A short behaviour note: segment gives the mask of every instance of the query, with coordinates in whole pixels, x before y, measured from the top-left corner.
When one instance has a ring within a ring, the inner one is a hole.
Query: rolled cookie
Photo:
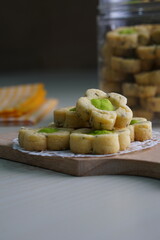
[[[143,46],[148,45],[150,41],[150,37],[151,25],[138,25],[134,27],[138,34],[138,45],[142,45]]]
[[[160,112],[160,96],[156,96],[158,97],[151,97],[146,99],[146,105],[148,110],[154,112]]]
[[[70,133],[72,130],[73,129],[61,128],[55,128],[49,127],[46,127],[37,129],[20,128],[18,138],[20,146],[29,151],[34,151],[53,150],[60,150],[69,149],[69,143]]]
[[[154,45],[152,46],[139,46],[137,49],[137,54],[140,59],[151,60],[156,58],[156,46]]]
[[[62,108],[54,110],[53,116],[54,118],[54,122],[57,127],[74,128],[89,127],[89,123],[84,121],[78,117],[77,113],[76,112],[76,107],[74,106],[69,106],[71,107]]]
[[[131,121],[129,126],[127,127],[130,131],[130,136],[131,142],[135,141],[135,137],[134,124],[146,121],[148,120],[145,118],[140,117],[142,118],[139,117],[133,117]]]
[[[116,121],[114,127],[115,129],[119,129],[124,128],[129,125],[131,118],[132,120],[133,114],[130,108],[126,105],[123,106],[119,107],[116,112],[117,112],[117,116]]]
[[[111,60],[111,65],[112,69],[117,71],[121,71],[125,73],[139,73],[141,70],[141,61],[137,59],[126,59],[118,57],[112,57]]]
[[[129,129],[130,133],[130,141],[133,142],[134,140],[134,126],[133,125],[129,125],[128,127],[127,125],[127,129]]]
[[[132,27],[120,27],[122,28],[117,28],[116,30],[108,32],[106,35],[106,38],[109,44],[114,48],[116,47],[117,48],[122,47],[128,49],[132,48],[136,48],[138,44],[138,35],[136,30]]]
[[[31,128],[22,127],[19,129],[18,136],[18,141],[21,147],[24,148],[25,142],[25,137],[27,133],[30,134],[28,133],[32,134],[35,130]]]
[[[120,148],[121,151],[126,150],[130,145],[131,141],[130,134],[130,130],[126,128],[124,129],[116,130],[115,133],[118,133]]]
[[[111,47],[116,48],[133,49],[140,45],[144,46],[149,44],[150,40],[150,36],[151,26],[147,25],[136,25],[138,26],[124,27],[120,27],[114,30],[109,32],[106,34],[106,38],[109,43]]]
[[[153,72],[141,72],[143,73],[136,74],[134,75],[136,83],[140,85],[149,85],[150,84],[150,80],[152,73]]]
[[[134,124],[134,131],[135,137],[135,141],[144,141],[152,138],[152,123],[149,121],[145,121],[143,122],[139,122]]]
[[[160,44],[160,25],[158,24],[159,25],[154,25],[152,28],[151,34],[151,38],[152,42],[156,44]]]
[[[120,71],[120,72],[114,70],[109,67],[105,67],[107,66],[103,67],[102,66],[100,73],[100,79],[109,81],[110,82],[121,82],[125,80],[126,80],[127,76],[127,74]]]
[[[101,48],[100,47],[100,52],[101,52],[100,56],[102,56],[103,61],[106,65],[107,63],[107,66],[110,66],[111,62],[112,52],[112,50],[108,43],[105,42]]]
[[[47,149],[47,145],[46,136],[42,133],[38,133],[38,130],[34,129],[32,129],[23,127],[19,129],[18,137],[19,145],[26,150],[31,151],[42,151]]]
[[[118,47],[114,47],[116,48],[112,48],[112,55],[118,57],[130,58],[134,58],[136,53],[135,48],[130,48]]]
[[[71,133],[73,129],[67,128],[56,128],[55,127],[56,131],[52,133],[49,133],[46,135],[47,139],[47,149],[50,150],[54,151],[65,150],[69,149],[70,133]]]
[[[151,72],[150,80],[150,84],[153,85],[160,85],[160,70],[156,70]]]
[[[157,91],[157,87],[155,86],[138,86],[138,93],[137,93],[140,98],[144,98],[153,97],[155,96]]]
[[[135,80],[138,84],[143,85],[160,85],[160,70],[155,70],[155,71],[140,73],[133,76],[135,76]]]
[[[95,128],[102,129],[106,129],[106,124],[108,130],[111,130],[115,128],[124,128],[130,121],[132,117],[132,112],[130,108],[126,105],[127,99],[123,96],[119,94],[115,93],[105,93],[101,90],[101,94],[94,94],[98,92],[97,91],[96,89],[90,89],[86,92],[85,97],[83,97],[79,98],[76,105],[76,110],[78,115],[85,121],[90,121],[92,127]]]
[[[130,143],[130,135],[129,130],[126,129],[117,131],[99,130],[84,129],[80,129],[72,132],[70,136],[70,148],[72,152],[82,154],[92,153],[97,154],[110,154],[118,152],[119,150],[123,150],[129,147]]]
[[[132,142],[134,137],[134,141],[144,141],[150,139],[151,139],[152,135],[152,125],[150,121],[146,121],[148,120],[144,118],[133,117],[129,127],[129,129],[130,127]]]
[[[117,115],[115,111],[106,111],[102,110],[96,111],[98,110],[94,111],[94,109],[91,113],[90,118],[91,126],[95,129],[105,129],[112,130],[114,128],[116,121]]]

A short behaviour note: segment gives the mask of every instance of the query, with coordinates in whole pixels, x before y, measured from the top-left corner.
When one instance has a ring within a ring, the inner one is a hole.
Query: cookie
[[[127,74],[120,71],[120,72],[114,70],[109,67],[105,67],[107,66],[103,67],[102,68],[100,74],[100,78],[103,80],[107,80],[107,82],[112,82],[119,83],[126,80],[127,78]]]
[[[116,153],[121,150],[124,150],[130,146],[130,133],[128,129],[121,130],[117,131],[99,130],[83,129],[78,129],[80,130],[73,131],[71,135],[70,136],[70,148],[72,152],[80,154],[85,154],[89,153],[98,154],[111,154]]]
[[[133,142],[134,140],[134,126],[133,125],[129,125],[128,127],[127,125],[127,128],[130,132],[130,141]]]
[[[116,29],[113,31],[111,31],[106,34],[106,38],[110,45],[114,48],[133,49],[140,45],[144,46],[149,44],[150,40],[150,31],[151,27],[148,25],[149,26],[143,25],[127,27],[120,27]]]
[[[149,85],[150,84],[150,80],[152,73],[153,72],[141,72],[143,73],[139,73],[134,75],[136,83],[140,85]]]
[[[148,45],[150,41],[150,37],[151,25],[138,25],[134,27],[137,32],[138,36],[138,45],[142,45],[143,46]]]
[[[131,122],[129,126],[130,131],[131,141],[144,141],[152,138],[152,123],[145,118],[143,118],[133,117]]]
[[[26,150],[31,151],[42,151],[47,149],[47,145],[46,136],[42,133],[38,133],[38,130],[34,129],[31,129],[22,127],[19,131],[18,137],[19,145]]]
[[[144,141],[152,138],[152,123],[149,121],[143,121],[141,122],[135,123],[134,125],[134,129],[135,141]]]
[[[136,74],[134,75],[135,79],[136,82],[141,85],[160,85],[160,70],[156,70],[154,71],[147,72]]]
[[[146,105],[148,110],[154,112],[160,112],[160,96],[155,96],[157,97],[151,97],[146,99]]]
[[[90,117],[90,121],[91,125],[94,129],[105,129],[112,130],[114,128],[116,121],[117,115],[115,111],[107,111],[101,110],[97,111],[93,110],[91,113]]]
[[[147,60],[151,60],[156,58],[156,46],[154,45],[152,46],[141,46],[137,47],[136,53],[137,51],[137,56],[141,59]]]
[[[150,84],[153,85],[160,85],[160,70],[156,70],[151,72],[150,80]]]
[[[46,136],[47,140],[47,150],[56,151],[62,150],[66,150],[69,149],[70,133],[71,133],[73,129],[65,128],[56,128],[55,127],[56,131],[52,133],[48,133]]]
[[[125,97],[120,94],[114,93],[106,93],[102,91],[97,94],[97,89],[88,89],[84,97],[79,98],[76,105],[76,111],[79,116],[84,120],[82,121],[88,121],[90,122],[92,127],[96,129],[106,129],[106,125],[108,130],[111,130],[115,128],[122,128],[126,127],[129,123],[132,117],[132,112],[130,108],[126,105],[127,101]]]
[[[59,128],[45,127],[43,128],[33,129],[25,128],[21,128],[19,131],[18,138],[20,146],[26,150],[31,151],[37,151],[52,150],[56,151],[58,150],[62,150],[69,149],[69,145],[70,133],[72,130],[73,129],[63,128]]]
[[[131,142],[130,133],[129,129],[125,128],[125,129],[116,130],[115,133],[119,133],[118,134],[120,149],[121,151],[125,150],[129,147]]]
[[[151,38],[152,42],[156,44],[160,44],[160,25],[158,24],[159,25],[154,25],[152,28],[151,34]]]
[[[128,27],[120,27],[122,28],[117,28],[116,30],[108,32],[106,35],[106,38],[111,47],[116,48],[122,47],[128,49],[132,48],[136,48],[138,44],[138,37],[137,32],[134,28]]]
[[[76,107],[74,106],[69,106],[71,107],[62,108],[54,110],[53,116],[55,125],[57,127],[74,128],[89,127],[89,123],[84,121],[78,117],[77,113],[76,112]]]
[[[105,42],[101,48],[100,49],[101,54],[99,55],[102,57],[102,61],[108,66],[110,66],[112,54],[112,50],[108,43]]]
[[[129,123],[133,115],[133,114],[130,108],[126,105],[120,107],[116,110],[117,116],[116,121],[114,127],[116,129],[124,128],[129,125]]]
[[[155,86],[138,86],[138,92],[137,93],[138,97],[142,98],[146,98],[153,97],[155,96],[157,91],[157,87]]]
[[[129,131],[130,129],[130,136],[131,142],[135,141],[135,133],[134,126],[136,123],[140,123],[148,120],[146,118],[138,117],[133,117],[131,121],[129,126],[128,127]]]
[[[112,57],[111,60],[111,66],[113,70],[117,71],[121,71],[125,73],[130,73],[134,74],[135,73],[139,73],[141,70],[141,61],[138,59],[126,59],[118,57]]]
[[[134,58],[136,54],[135,48],[129,48],[119,47],[116,47],[112,48],[112,55],[117,57],[130,58]]]

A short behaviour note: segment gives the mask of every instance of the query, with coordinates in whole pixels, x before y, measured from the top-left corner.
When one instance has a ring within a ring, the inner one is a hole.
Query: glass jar
[[[110,92],[117,92],[127,97],[128,103],[127,103],[133,111],[133,115],[136,117],[144,117],[150,120],[157,119],[160,123],[160,44],[160,1],[136,1],[106,0],[99,0],[97,23],[98,25],[98,68],[99,86],[103,91]]]

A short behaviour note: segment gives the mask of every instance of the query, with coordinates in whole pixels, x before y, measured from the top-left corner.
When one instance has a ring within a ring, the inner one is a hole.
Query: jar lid
[[[140,9],[147,12],[156,12],[160,11],[160,0],[99,0],[99,2],[98,9],[101,14],[106,13],[107,11],[111,12],[112,11],[118,12],[123,11],[137,12]]]
[[[160,0],[99,0],[99,5],[114,4],[138,4],[142,3],[140,4],[144,3],[147,4],[145,3],[149,4],[148,3],[160,2]]]

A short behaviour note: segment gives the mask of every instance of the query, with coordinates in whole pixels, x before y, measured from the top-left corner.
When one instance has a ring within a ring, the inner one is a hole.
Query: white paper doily
[[[75,154],[70,151],[71,150],[59,151],[43,151],[39,152],[31,151],[27,151],[20,147],[17,138],[13,140],[13,149],[15,149],[19,151],[33,155],[46,156],[52,156],[69,157],[94,157],[107,156],[111,156],[119,154],[124,154],[145,149],[150,148],[160,143],[160,132],[153,131],[153,135],[152,139],[144,141],[145,142],[136,141],[131,143],[130,147],[126,150],[125,151],[121,151],[115,154],[95,155],[91,154]]]

